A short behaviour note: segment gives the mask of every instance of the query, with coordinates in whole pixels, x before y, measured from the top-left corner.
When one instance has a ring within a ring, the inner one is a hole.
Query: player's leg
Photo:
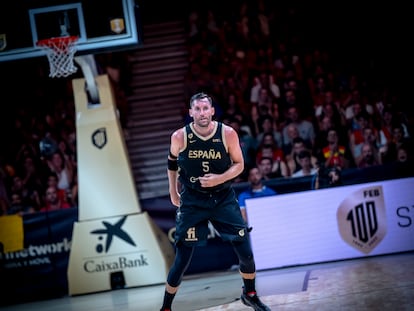
[[[241,299],[244,304],[258,310],[266,311],[270,310],[266,305],[262,303],[257,294],[255,282],[256,278],[256,270],[253,252],[251,246],[248,229],[241,215],[240,208],[233,192],[234,191],[229,191],[221,202],[222,202],[221,206],[217,209],[211,222],[220,235],[222,239],[231,243],[239,261],[239,269],[244,285]]]
[[[194,246],[187,246],[179,242],[176,246],[176,253],[174,262],[169,272],[167,279],[163,301],[161,311],[171,310],[171,306],[176,293],[178,290],[182,280],[183,276],[189,265],[194,252]]]
[[[170,269],[167,279],[162,307],[160,311],[170,311],[173,300],[185,273],[191,261],[194,251],[195,246],[206,244],[207,237],[209,232],[207,219],[209,214],[205,210],[200,210],[193,206],[183,203],[177,211],[176,220],[176,228],[175,237],[176,253],[173,265]],[[194,202],[195,198],[187,198],[185,202]]]
[[[241,299],[244,304],[253,308],[256,310],[271,311],[259,298],[257,294],[255,281],[256,279],[256,271],[254,258],[249,237],[249,234],[247,234],[247,238],[242,241],[233,241],[232,244],[235,251],[238,257],[240,266],[240,273],[243,280],[244,285],[242,294]]]

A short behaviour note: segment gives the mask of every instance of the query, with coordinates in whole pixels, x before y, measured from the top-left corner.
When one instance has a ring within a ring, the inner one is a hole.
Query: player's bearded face
[[[202,99],[195,102],[190,110],[190,116],[193,117],[194,123],[198,126],[203,127],[207,127],[210,123],[214,114],[214,107],[211,106],[207,99]]]

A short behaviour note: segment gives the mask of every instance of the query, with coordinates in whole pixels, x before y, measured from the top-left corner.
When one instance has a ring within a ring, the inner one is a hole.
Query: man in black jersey
[[[219,233],[222,239],[231,243],[239,259],[240,273],[244,284],[241,296],[241,301],[255,310],[271,310],[262,303],[256,293],[255,280],[256,274],[255,263],[249,239],[248,228],[242,217],[235,193],[231,186],[232,180],[238,176],[244,169],[243,157],[236,131],[232,128],[219,122],[213,121],[214,109],[211,98],[207,94],[197,93],[190,100],[189,116],[193,118],[193,122],[175,131],[171,136],[171,143],[168,161],[169,192],[172,204],[177,207],[175,240],[176,252],[175,260],[168,274],[163,302],[161,311],[171,311],[171,306],[184,274],[190,263],[195,246],[207,244],[208,230],[209,221]]]

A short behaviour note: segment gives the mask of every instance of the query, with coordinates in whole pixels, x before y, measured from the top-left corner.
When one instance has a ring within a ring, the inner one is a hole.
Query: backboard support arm
[[[77,56],[73,58],[78,64],[81,68],[85,79],[85,90],[88,95],[88,106],[94,106],[100,104],[99,93],[97,85],[95,78],[98,74],[95,60],[93,54],[86,54],[88,55]]]

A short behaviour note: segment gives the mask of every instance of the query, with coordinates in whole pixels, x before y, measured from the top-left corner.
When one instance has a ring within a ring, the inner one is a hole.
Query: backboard
[[[114,51],[133,48],[141,44],[141,28],[139,12],[139,8],[135,0],[22,0],[13,0],[3,4],[0,13],[0,61],[4,61],[41,56],[45,55],[45,51],[36,45],[37,41],[54,37],[69,36],[77,36],[77,55],[92,54],[108,51]]]

